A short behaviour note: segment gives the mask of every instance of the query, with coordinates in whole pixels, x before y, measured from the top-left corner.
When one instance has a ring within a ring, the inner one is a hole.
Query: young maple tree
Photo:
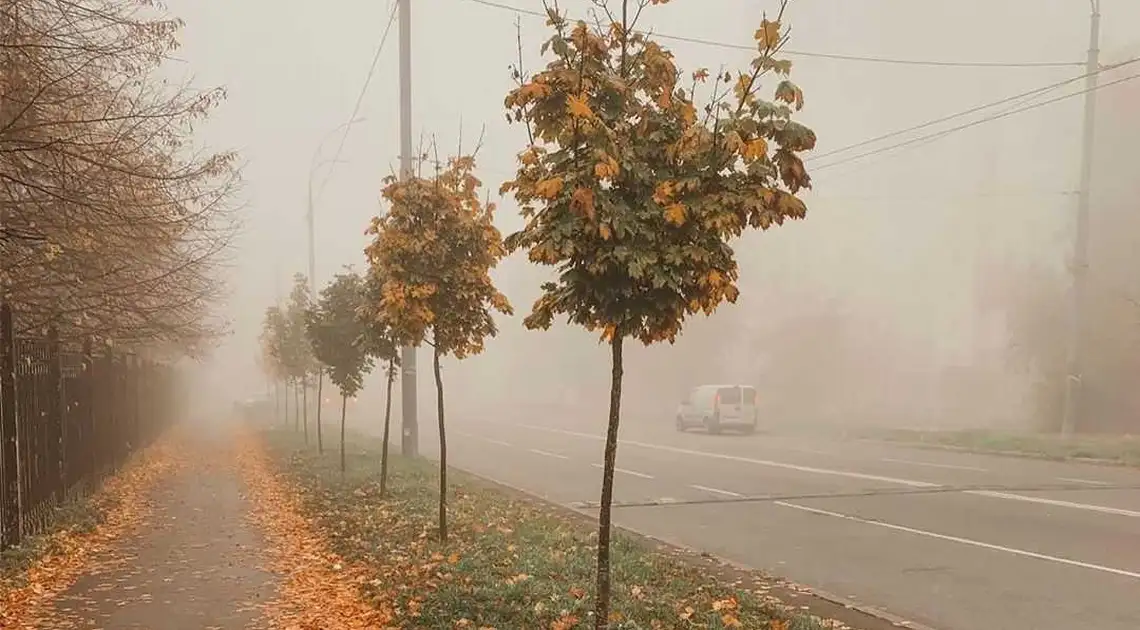
[[[340,466],[342,477],[346,470],[345,437],[346,405],[348,398],[356,395],[362,387],[364,376],[373,364],[365,344],[366,324],[357,314],[357,310],[364,296],[364,283],[359,275],[349,270],[337,275],[321,292],[319,300],[306,314],[306,333],[316,360],[327,369],[330,381],[340,390],[342,400],[340,430]]]
[[[379,304],[383,282],[380,269],[373,267],[364,282],[364,298],[357,310],[357,316],[362,322],[364,332],[363,337],[366,352],[375,360],[385,366],[386,389],[381,462],[380,485],[380,499],[386,498],[388,474],[392,391],[399,363],[399,352],[403,342],[396,335],[394,330],[376,309]]]
[[[296,273],[293,279],[293,284],[285,314],[287,325],[284,354],[288,373],[294,382],[295,422],[300,423],[304,436],[305,444],[309,443],[308,424],[308,383],[310,375],[315,371],[315,365],[310,344],[305,330],[307,314],[312,305],[312,297],[307,278],[304,274]]]
[[[439,359],[445,355],[460,359],[482,352],[486,338],[498,333],[491,311],[509,314],[513,311],[506,297],[495,288],[489,273],[505,255],[500,233],[493,224],[494,204],[479,201],[480,182],[474,175],[475,161],[473,156],[452,157],[433,177],[386,178],[383,196],[391,205],[387,215],[373,219],[369,232],[375,238],[365,251],[379,282],[378,316],[389,324],[396,337],[414,344],[428,343],[433,349],[433,369],[436,387],[440,456],[439,531],[441,541],[447,541],[447,457],[443,386]]]
[[[611,390],[600,507],[595,624],[608,628],[610,603],[610,512],[620,413],[623,341],[632,338],[647,344],[675,340],[687,315],[712,312],[724,301],[736,301],[738,270],[730,240],[749,227],[765,229],[805,215],[806,205],[795,195],[811,183],[799,153],[815,147],[815,133],[790,118],[803,104],[803,92],[787,78],[792,64],[775,57],[788,35],[781,21],[786,0],[775,19],[764,19],[755,34],[758,51],[750,67],[735,73],[695,70],[684,87],[672,54],[635,27],[645,8],[665,0],[619,0],[614,8],[602,0],[596,3],[609,23],[595,28],[582,21],[573,23],[548,6],[548,21],[554,32],[541,51],[550,58],[544,69],[530,77],[515,67],[517,86],[505,98],[510,120],[526,123],[530,143],[519,155],[516,177],[501,189],[513,193],[526,220],[525,227],[505,241],[509,250],[526,249],[531,261],[558,269],[557,281],[546,283],[524,325],[546,330],[557,315],[599,333],[612,350]],[[764,89],[773,89],[773,101],[760,97]],[[694,95],[702,87],[707,96],[699,104]]]
[[[272,306],[267,309],[263,319],[262,328],[259,340],[261,347],[263,367],[273,380],[276,390],[284,381],[287,385],[287,370],[284,362],[283,351],[287,325],[284,314],[278,306]],[[276,391],[275,396],[275,405],[279,414],[281,400],[280,391]],[[285,396],[284,423],[288,424],[287,387]]]

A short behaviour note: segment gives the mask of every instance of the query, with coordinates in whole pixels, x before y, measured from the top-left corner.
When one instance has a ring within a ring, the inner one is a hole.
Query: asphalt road
[[[622,432],[617,464],[615,520],[619,525],[727,558],[938,630],[1069,630],[1076,628],[1135,630],[1140,627],[1140,470],[917,449],[876,443],[832,441],[758,434],[751,436],[676,433],[669,418],[661,427],[629,427]],[[601,422],[577,425],[456,421],[450,424],[449,456],[453,465],[532,492],[559,503],[582,506],[598,500],[604,430]],[[425,455],[434,454],[435,433],[426,426],[420,442]]]

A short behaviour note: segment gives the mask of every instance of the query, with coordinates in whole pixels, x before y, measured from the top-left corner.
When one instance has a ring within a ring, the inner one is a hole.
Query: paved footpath
[[[194,435],[186,437],[186,466],[179,466],[173,477],[161,481],[154,492],[154,513],[136,535],[120,541],[107,557],[96,558],[94,571],[81,579],[57,600],[52,629],[77,628],[173,630],[231,629],[258,628],[262,616],[260,607],[274,596],[273,576],[261,567],[267,562],[260,533],[246,518],[250,508],[232,455],[228,429],[218,426],[194,426]]]

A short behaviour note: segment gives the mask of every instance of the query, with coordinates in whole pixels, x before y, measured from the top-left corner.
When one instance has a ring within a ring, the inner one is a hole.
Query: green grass
[[[270,450],[281,469],[300,488],[303,508],[341,557],[367,567],[373,580],[361,587],[366,597],[398,608],[405,627],[428,628],[589,628],[596,544],[594,525],[559,508],[503,489],[458,471],[449,471],[451,540],[444,546],[437,542],[437,463],[392,457],[388,499],[379,498],[380,445],[376,440],[354,436],[348,455],[348,474],[342,483],[336,451],[321,456],[303,446],[293,432],[276,430],[266,434]],[[654,550],[640,540],[618,533],[613,542],[614,630],[670,628],[727,628],[816,630],[830,626],[804,614],[792,614],[764,593],[762,580],[727,584],[691,562]]]
[[[877,431],[870,436],[891,441],[959,447],[967,450],[1017,453],[1061,460],[1076,458],[1087,458],[1100,459],[1133,466],[1140,466],[1140,436],[1080,436],[1068,438],[1047,434],[1027,434],[982,430],[935,431],[901,430]]]

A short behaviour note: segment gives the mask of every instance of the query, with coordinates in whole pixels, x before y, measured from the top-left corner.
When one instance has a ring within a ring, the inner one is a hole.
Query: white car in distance
[[[675,421],[677,430],[684,432],[691,428],[702,428],[710,434],[718,434],[725,430],[734,430],[749,434],[755,432],[758,422],[758,415],[756,403],[757,393],[754,387],[746,385],[704,385],[693,388],[678,407]]]

